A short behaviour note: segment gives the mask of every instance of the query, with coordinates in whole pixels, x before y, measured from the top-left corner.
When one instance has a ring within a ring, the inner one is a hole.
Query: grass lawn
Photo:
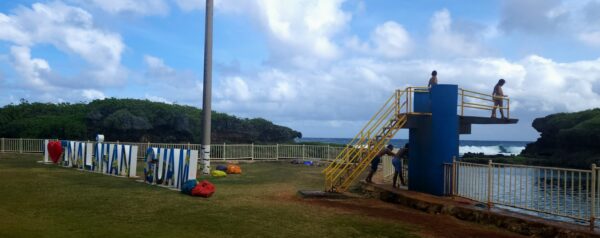
[[[218,237],[413,237],[416,228],[396,221],[350,213],[341,213],[329,208],[309,205],[294,197],[298,189],[323,189],[322,168],[307,167],[285,163],[262,163],[242,164],[243,174],[217,179],[208,179],[216,185],[217,192],[209,199],[193,197],[170,190],[137,182],[132,179],[120,178],[59,167],[55,165],[44,165],[36,163],[42,155],[20,155],[0,154],[0,237]]]

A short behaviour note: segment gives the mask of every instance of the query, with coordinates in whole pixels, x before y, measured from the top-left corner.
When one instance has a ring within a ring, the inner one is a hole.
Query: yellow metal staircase
[[[378,152],[384,148],[394,136],[406,123],[411,110],[412,93],[416,91],[427,91],[427,88],[416,88],[410,87],[405,90],[397,90],[386,102],[357,135],[324,171],[325,176],[326,190],[333,192],[345,192],[360,175],[370,164]]]

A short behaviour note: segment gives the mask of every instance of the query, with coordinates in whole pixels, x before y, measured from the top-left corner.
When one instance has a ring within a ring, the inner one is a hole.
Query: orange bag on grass
[[[242,172],[241,167],[237,165],[229,164],[231,165],[227,165],[227,173],[230,174],[241,174]]]

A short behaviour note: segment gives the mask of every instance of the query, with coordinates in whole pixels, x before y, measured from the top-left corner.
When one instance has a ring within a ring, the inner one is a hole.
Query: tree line
[[[202,127],[202,110],[191,106],[161,103],[145,100],[108,98],[110,99],[97,100],[87,103],[31,103],[23,100],[18,104],[10,104],[0,108],[0,137],[11,138],[53,138],[79,140],[94,140],[97,134],[104,134],[107,141],[147,142],[184,143],[201,143]],[[212,111],[212,139],[213,143],[286,143],[302,137],[301,133],[284,126],[276,125],[269,121],[261,118],[247,119]]]

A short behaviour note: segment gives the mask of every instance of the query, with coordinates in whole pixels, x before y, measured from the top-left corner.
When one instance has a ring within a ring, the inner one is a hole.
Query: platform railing
[[[480,164],[454,161],[450,166],[445,166],[451,171],[449,175],[445,175],[445,179],[452,179],[448,184],[451,195],[465,198],[484,203],[489,207],[499,205],[534,212],[543,217],[548,215],[569,218],[575,221],[584,221],[589,223],[592,230],[594,226],[596,217],[600,215],[597,209],[600,205],[599,196],[600,189],[599,176],[600,170],[593,164],[589,170],[508,164],[497,163]]]
[[[395,169],[392,163],[392,161],[393,157],[389,156],[384,156],[381,158],[382,162],[382,170],[383,182],[387,183],[391,183],[392,182]],[[408,182],[408,160],[403,158],[401,163],[402,173],[405,182]]]
[[[321,145],[289,144],[211,144],[211,160],[266,160],[289,159],[320,160],[326,161],[333,160],[344,148],[343,146]],[[4,138],[0,138],[0,153],[44,153],[44,139]],[[148,147],[174,148],[200,150],[201,144],[181,143],[163,143],[141,142],[131,142],[113,141],[108,143],[134,145],[138,146],[138,158],[144,158]]]
[[[459,100],[458,104],[459,110],[459,116],[465,116],[465,110],[472,109],[493,111],[494,105],[495,100],[501,100],[503,105],[495,108],[498,110],[504,110],[506,118],[510,118],[510,98],[508,97],[494,96],[490,94],[486,94],[460,88],[459,91]]]

